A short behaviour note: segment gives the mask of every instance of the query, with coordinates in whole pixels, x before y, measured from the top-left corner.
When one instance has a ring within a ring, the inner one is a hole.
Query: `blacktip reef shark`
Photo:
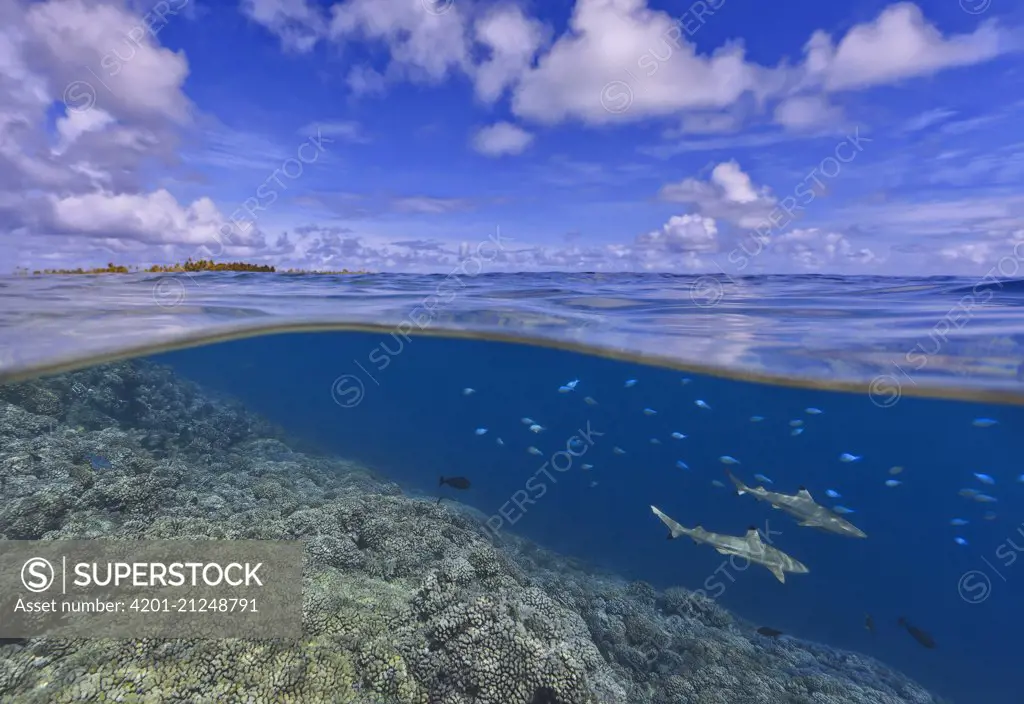
[[[761,501],[765,501],[771,504],[773,508],[782,510],[797,519],[800,526],[811,527],[827,532],[851,537],[866,538],[867,534],[829,508],[816,503],[806,488],[800,487],[796,494],[790,495],[771,491],[762,487],[749,487],[729,471],[725,471],[735,487],[738,495],[749,494]]]
[[[744,536],[735,536],[713,533],[700,526],[693,528],[684,527],[652,505],[651,510],[669,529],[668,539],[674,539],[684,535],[689,537],[696,543],[702,543],[710,545],[723,555],[733,555],[745,558],[752,562],[766,567],[781,583],[785,583],[785,573],[808,573],[809,569],[802,563],[779,550],[765,543],[755,527],[750,527]]]

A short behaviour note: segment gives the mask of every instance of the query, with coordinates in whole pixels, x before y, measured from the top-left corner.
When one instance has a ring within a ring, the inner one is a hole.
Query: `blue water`
[[[762,385],[621,362],[569,352],[496,342],[350,333],[311,333],[261,337],[168,353],[155,358],[204,385],[230,393],[295,434],[339,455],[359,459],[412,490],[460,499],[491,515],[505,515],[502,526],[562,552],[661,587],[679,585],[704,591],[744,617],[798,636],[873,655],[956,702],[1019,703],[1018,646],[1024,611],[1019,595],[1024,574],[1008,541],[1024,548],[1024,484],[1017,482],[1024,408],[944,400],[887,397]],[[780,584],[762,567],[730,564],[709,547],[665,539],[665,530],[648,508],[653,503],[684,525],[740,535],[751,524],[769,532],[776,546],[807,564],[811,571]],[[812,531],[750,498],[711,484],[724,479],[722,454],[740,460],[732,469],[753,485],[755,472],[769,476],[776,490],[793,493],[802,484],[821,502],[854,508],[848,518],[869,535],[861,540]],[[539,469],[573,437],[588,434],[591,445],[564,471]],[[896,625],[900,615],[933,635],[939,647],[927,651]],[[535,475],[546,491],[533,503],[517,508],[509,501]],[[473,486],[464,492],[437,486],[439,476],[468,476]],[[980,504],[957,494],[967,486],[994,495],[999,502]],[[992,474],[997,484],[984,487],[971,473]],[[545,426],[541,434],[529,431],[522,416]],[[803,419],[805,432],[792,436],[792,419]],[[991,428],[972,425],[976,417],[997,420]],[[846,451],[864,458],[852,464],[838,460]],[[576,390],[560,394],[559,386],[578,378]],[[865,612],[877,623],[873,636],[864,627]],[[971,522],[960,529],[948,525],[957,516]],[[827,499],[825,489],[839,490],[842,499]],[[958,534],[970,542],[966,547],[953,543]],[[888,472],[893,465],[906,468],[896,477]],[[533,444],[543,456],[526,453]],[[884,486],[893,477],[903,485]]]

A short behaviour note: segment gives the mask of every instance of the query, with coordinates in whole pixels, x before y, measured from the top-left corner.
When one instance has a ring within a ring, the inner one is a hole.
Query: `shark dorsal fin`
[[[762,543],[758,529],[754,526],[750,526],[747,531],[745,538],[750,545],[759,545]]]
[[[796,494],[801,498],[806,499],[813,501],[813,498],[809,491],[804,487],[801,486]]]

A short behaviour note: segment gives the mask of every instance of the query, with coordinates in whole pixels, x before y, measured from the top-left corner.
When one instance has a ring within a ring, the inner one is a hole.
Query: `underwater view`
[[[688,314],[729,317],[734,328],[754,327],[765,313],[725,282],[714,314],[686,299],[703,285],[692,277],[604,277],[545,294],[548,277],[499,275],[475,281],[476,313],[437,328],[396,323],[390,332],[329,329],[290,332],[285,314],[264,313],[283,324],[241,329],[215,321],[256,311],[247,295],[232,300],[220,289],[240,274],[198,274],[193,303],[205,311],[209,334],[138,357],[124,338],[98,332],[132,308],[94,294],[95,317],[68,310],[5,341],[8,350],[66,350],[65,357],[39,352],[35,365],[7,366],[0,392],[0,537],[8,541],[123,540],[302,541],[301,632],[290,638],[152,638],[46,637],[47,630],[0,641],[0,695],[6,701],[279,701],[567,703],[844,702],[856,703],[1018,702],[1016,637],[1024,618],[1013,566],[1024,547],[1024,477],[1017,459],[1024,412],[1019,382],[1005,380],[948,372],[945,386],[915,382],[915,360],[950,368],[1008,369],[1021,357],[1016,345],[1024,331],[1020,282],[822,280],[780,277],[744,282],[777,300],[797,295],[817,313],[802,315],[806,339],[824,336],[840,312],[850,326],[889,325],[886,342],[859,337],[812,368],[844,359],[839,374],[760,380],[764,365],[658,365],[607,347],[584,348],[565,342],[592,328],[596,340],[652,317],[679,326],[632,337],[634,347],[666,352],[666,335],[692,343],[708,361],[729,350],[729,325],[699,337]],[[910,296],[937,324],[898,324],[850,300]],[[989,301],[945,348],[936,331],[965,294]],[[8,314],[40,307],[19,280],[3,282]],[[433,296],[446,279],[428,276],[406,279],[403,296]],[[140,274],[117,284],[121,292],[155,289],[159,278]],[[68,342],[92,334],[93,357],[73,361]],[[541,299],[546,299],[545,332],[529,337]],[[600,330],[586,312],[588,303],[606,306]],[[176,313],[153,307],[148,330]],[[201,324],[182,306],[182,331]],[[87,293],[65,278],[63,296]],[[279,280],[260,282],[268,298]],[[561,297],[574,303],[559,319]],[[1001,338],[986,338],[997,319]],[[282,281],[280,302],[294,289]]]

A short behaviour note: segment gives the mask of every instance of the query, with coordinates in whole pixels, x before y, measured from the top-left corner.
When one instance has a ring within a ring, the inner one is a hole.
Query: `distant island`
[[[371,273],[366,271],[334,270],[308,270],[292,268],[279,271],[273,265],[263,265],[241,262],[216,262],[204,259],[194,260],[190,258],[183,263],[177,263],[170,265],[154,265],[144,269],[136,265],[126,266],[109,263],[104,267],[67,269],[54,269],[32,270],[22,267],[16,267],[14,274],[19,275],[117,274],[140,273],[172,273],[218,271],[300,274],[362,274]]]

